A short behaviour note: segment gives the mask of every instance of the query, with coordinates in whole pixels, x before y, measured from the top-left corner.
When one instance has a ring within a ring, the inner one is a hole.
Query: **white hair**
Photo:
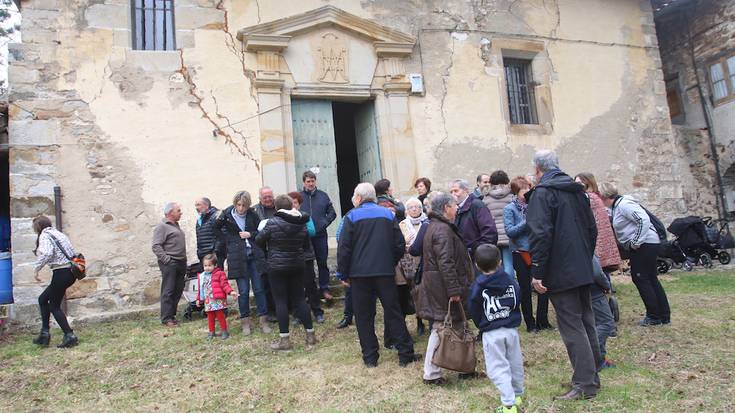
[[[455,185],[459,186],[460,189],[468,191],[470,190],[470,186],[468,182],[466,180],[462,179],[455,179],[451,181],[450,180],[449,187],[450,188]]]
[[[420,207],[418,208],[423,208],[422,202],[417,198],[416,197],[412,197],[405,202],[405,206],[407,210],[410,206],[415,204],[416,205]]]
[[[363,182],[357,185],[354,190],[354,195],[361,197],[361,202],[377,202],[377,198],[376,193],[374,186],[370,183]]]
[[[557,154],[551,150],[540,150],[535,153],[533,160],[533,165],[543,172],[559,168],[559,162]]]
[[[164,207],[163,212],[164,212],[164,216],[166,216],[170,214],[178,204],[175,202],[167,202]]]

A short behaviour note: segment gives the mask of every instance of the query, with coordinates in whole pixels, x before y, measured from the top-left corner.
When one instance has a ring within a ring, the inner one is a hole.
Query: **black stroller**
[[[713,258],[718,260],[722,265],[726,265],[730,263],[731,257],[727,249],[735,248],[735,243],[729,229],[728,221],[724,219],[715,220],[710,217],[704,217],[703,221],[706,227],[706,235],[707,241],[714,250]]]
[[[678,238],[675,241],[686,256],[690,258],[695,263],[707,268],[713,267],[713,258],[719,257],[719,253],[716,248],[712,246],[708,240],[707,232],[707,228],[703,219],[697,216],[687,216],[689,217],[675,219],[667,229]]]
[[[669,241],[667,240],[662,242],[661,249],[657,258],[657,265],[658,273],[661,274],[667,273],[671,268],[680,269],[684,269],[687,271],[692,271],[694,263],[694,260],[687,256],[679,244],[678,240]]]

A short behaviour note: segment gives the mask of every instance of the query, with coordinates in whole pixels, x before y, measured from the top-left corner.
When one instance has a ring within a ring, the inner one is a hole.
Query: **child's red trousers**
[[[217,310],[213,311],[207,312],[208,324],[209,332],[214,333],[215,331],[215,317],[219,322],[221,331],[227,331],[228,329],[226,320],[224,310]]]

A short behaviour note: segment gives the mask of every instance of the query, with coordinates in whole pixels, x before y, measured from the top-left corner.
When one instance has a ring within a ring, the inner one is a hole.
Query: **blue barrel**
[[[14,302],[13,295],[12,268],[11,252],[2,252],[0,255],[0,305],[6,304],[10,304]]]

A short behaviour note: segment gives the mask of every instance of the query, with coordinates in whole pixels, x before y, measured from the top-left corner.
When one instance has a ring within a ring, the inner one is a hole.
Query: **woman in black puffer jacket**
[[[256,244],[267,249],[267,257],[269,278],[272,293],[275,303],[280,333],[280,340],[270,345],[273,350],[288,350],[292,348],[289,337],[289,316],[288,307],[290,302],[295,314],[303,324],[306,330],[306,346],[312,346],[316,344],[316,338],[309,309],[305,301],[303,278],[305,260],[304,255],[310,243],[306,227],[309,216],[293,208],[293,200],[286,195],[280,195],[275,200],[276,212],[273,218],[269,219],[265,226],[259,233],[255,239]]]

